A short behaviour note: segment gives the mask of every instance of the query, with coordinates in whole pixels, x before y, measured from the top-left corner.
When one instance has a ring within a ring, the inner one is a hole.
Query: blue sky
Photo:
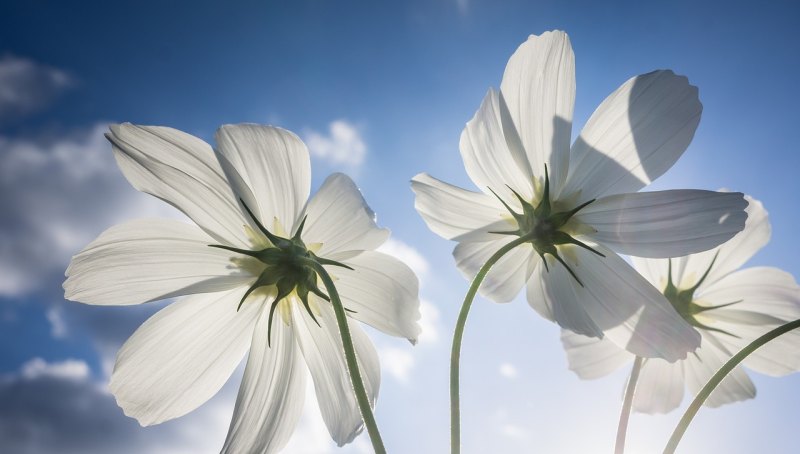
[[[109,123],[126,121],[175,127],[210,141],[219,124],[242,122],[272,123],[297,132],[311,147],[315,188],[333,170],[352,174],[383,225],[393,230],[393,248],[421,274],[425,336],[417,348],[370,330],[382,356],[384,376],[377,416],[390,452],[446,452],[449,428],[447,375],[450,334],[467,284],[452,264],[452,245],[429,231],[414,210],[408,180],[420,171],[471,189],[458,152],[458,136],[490,86],[498,87],[507,58],[528,35],[559,28],[569,32],[576,56],[577,92],[573,137],[603,98],[630,77],[659,68],[673,69],[699,87],[704,111],[695,139],[681,160],[650,188],[727,188],[748,193],[765,203],[773,224],[772,241],[748,265],[773,265],[800,276],[795,227],[800,221],[794,196],[800,192],[796,132],[800,117],[800,10],[790,2],[703,4],[696,2],[629,2],[422,0],[405,2],[135,2],[123,3],[5,2],[0,5],[0,289],[0,445],[17,453],[217,452],[223,441],[238,382],[237,376],[214,400],[187,417],[145,430],[124,416],[103,388],[117,348],[144,319],[164,304],[119,308],[88,307],[64,301],[61,283],[68,258],[104,229],[124,219],[176,215],[172,209],[133,190],[117,170],[102,134]],[[464,344],[462,397],[465,452],[611,452],[626,371],[584,383],[567,370],[556,326],[537,317],[521,296],[506,306],[478,300],[471,315]],[[800,376],[775,379],[753,375],[759,394],[755,400],[701,412],[682,443],[683,452],[791,452],[800,404]],[[630,453],[659,452],[680,414],[633,417],[629,439]],[[364,452],[366,436],[345,449],[335,450],[314,407],[310,406],[287,452]]]

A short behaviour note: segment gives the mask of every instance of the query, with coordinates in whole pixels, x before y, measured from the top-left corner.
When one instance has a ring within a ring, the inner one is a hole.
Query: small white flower
[[[758,337],[779,326],[800,318],[800,288],[790,274],[776,268],[762,267],[738,269],[769,241],[770,226],[766,212],[761,203],[748,197],[748,220],[744,230],[727,243],[713,250],[676,259],[661,260],[633,258],[635,267],[650,282],[665,293],[674,307],[688,322],[699,330],[702,336],[701,346],[684,360],[671,364],[659,359],[645,359],[634,395],[633,409],[646,413],[666,413],[678,407],[682,401],[685,387],[695,396],[715,372],[732,356]],[[589,379],[603,376],[632,361],[633,356],[609,342],[582,336],[563,330],[562,337],[570,368],[582,378]],[[800,369],[800,331],[791,331],[763,346],[745,359],[743,364],[758,372],[773,376],[782,376]],[[754,397],[755,387],[741,366],[737,366],[706,400],[705,405],[713,407]]]
[[[511,301],[527,283],[527,300],[539,314],[583,335],[606,338],[638,355],[678,360],[700,345],[699,334],[675,314],[664,297],[632,269],[617,253],[651,257],[679,256],[710,249],[731,238],[744,227],[746,203],[741,194],[691,190],[635,193],[670,168],[691,142],[702,111],[695,87],[670,71],[657,71],[629,79],[598,107],[570,149],[570,138],[575,89],[574,58],[568,36],[562,32],[550,32],[530,37],[509,59],[499,92],[490,89],[474,118],[468,122],[461,136],[460,149],[467,173],[483,193],[467,191],[420,173],[412,180],[417,209],[433,232],[459,243],[453,252],[459,269],[471,280],[491,255],[519,236],[526,236],[531,242],[507,253],[488,273],[480,292],[497,303]]]
[[[389,232],[376,226],[373,215],[354,183],[344,174],[331,175],[310,201],[310,162],[307,148],[297,136],[280,128],[254,125],[223,125],[216,134],[216,150],[198,138],[173,129],[125,124],[112,126],[108,135],[120,168],[134,187],[173,204],[198,225],[168,220],[137,220],[110,228],[71,260],[64,286],[67,299],[98,305],[131,305],[184,295],[146,321],[120,349],[109,387],[126,414],[148,426],[189,413],[218,392],[249,349],[249,356],[223,453],[269,453],[279,451],[291,437],[303,406],[307,369],[311,373],[322,415],[333,439],[340,445],[353,441],[363,425],[343,356],[342,345],[332,307],[316,285],[317,275],[290,263],[295,254],[318,257],[325,263],[339,262],[353,269],[327,264],[351,320],[350,328],[369,399],[374,406],[380,382],[380,368],[374,347],[355,319],[387,333],[415,341],[419,333],[418,278],[402,262],[374,250],[388,238]],[[270,241],[268,232],[281,238]]]

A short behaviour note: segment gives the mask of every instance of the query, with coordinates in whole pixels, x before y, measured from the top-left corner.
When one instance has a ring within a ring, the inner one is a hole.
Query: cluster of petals
[[[510,233],[524,228],[510,211],[519,213],[546,202],[555,212],[574,213],[557,234],[565,241],[549,245],[551,253],[543,253],[527,242],[506,254],[490,269],[480,290],[483,295],[497,302],[511,301],[525,286],[529,304],[541,315],[574,332],[590,337],[603,338],[634,354],[645,357],[659,357],[674,362],[700,346],[700,334],[675,313],[666,298],[617,254],[656,258],[682,256],[714,248],[741,231],[746,220],[744,195],[700,190],[639,191],[670,168],[687,148],[699,123],[702,109],[697,90],[686,78],[663,69],[629,79],[601,103],[570,146],[575,89],[574,55],[567,34],[558,31],[530,37],[511,57],[505,69],[499,91],[491,89],[461,135],[460,150],[466,171],[481,192],[468,191],[421,173],[412,179],[417,209],[429,227],[440,236],[458,242],[453,254],[460,270],[470,280],[494,253],[515,239]]]
[[[678,289],[692,289],[698,329],[702,337],[701,346],[684,360],[672,363],[656,358],[644,359],[634,395],[633,410],[646,413],[666,413],[678,407],[683,400],[685,387],[693,395],[697,394],[719,368],[732,356],[758,337],[779,326],[800,318],[800,288],[790,273],[771,267],[740,268],[769,241],[771,230],[767,215],[761,203],[748,197],[748,219],[744,230],[722,246],[709,251],[673,259],[633,258],[635,268],[656,288],[664,290],[670,281]],[[634,356],[608,341],[582,336],[563,329],[562,338],[570,368],[582,378],[589,379],[604,376],[632,361]],[[750,354],[742,363],[750,369],[771,376],[778,377],[800,370],[800,332],[795,330],[778,337]],[[728,375],[705,401],[705,405],[714,407],[755,397],[756,391],[754,384],[740,364]]]
[[[194,136],[169,128],[124,124],[112,126],[108,136],[119,167],[134,187],[169,203],[189,217],[195,225],[175,220],[138,220],[111,227],[72,259],[64,286],[67,299],[95,305],[129,305],[179,297],[140,326],[119,351],[109,387],[124,412],[146,426],[188,414],[218,392],[250,350],[223,453],[272,453],[286,445],[301,415],[309,371],[323,418],[333,439],[341,445],[352,441],[364,425],[355,399],[332,306],[326,299],[309,293],[307,306],[294,292],[279,301],[274,321],[268,316],[277,294],[275,286],[262,286],[245,295],[264,270],[264,264],[229,249],[260,250],[271,244],[259,230],[259,224],[286,239],[302,228],[302,242],[319,256],[348,266],[324,266],[333,277],[348,315],[348,322],[368,397],[373,406],[379,390],[380,368],[376,350],[358,322],[366,323],[385,333],[415,341],[419,333],[418,280],[411,270],[397,259],[374,250],[388,238],[389,232],[376,226],[374,216],[351,179],[341,173],[330,176],[310,200],[310,161],[307,149],[298,136],[280,128],[247,124],[222,126],[216,133],[216,149]]]

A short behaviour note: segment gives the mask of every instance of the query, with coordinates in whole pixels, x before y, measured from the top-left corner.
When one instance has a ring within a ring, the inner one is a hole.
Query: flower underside
[[[304,217],[292,238],[283,238],[268,231],[244,202],[240,200],[242,205],[263,235],[269,240],[271,246],[258,250],[243,249],[222,245],[208,245],[212,247],[223,249],[248,256],[257,259],[266,266],[255,281],[247,290],[236,307],[238,311],[249,295],[258,288],[273,286],[277,289],[277,294],[270,307],[268,326],[268,344],[271,344],[271,330],[274,313],[280,302],[294,293],[302,302],[306,310],[317,325],[319,324],[309,302],[309,292],[329,302],[331,300],[318,286],[318,275],[314,267],[314,262],[323,265],[333,265],[353,269],[345,264],[318,256],[307,247],[300,237],[306,221]]]
[[[712,310],[730,306],[741,302],[741,300],[714,306],[706,306],[698,304],[694,301],[694,294],[708,276],[717,258],[719,253],[717,252],[705,272],[693,286],[685,289],[680,289],[675,286],[672,279],[672,261],[669,259],[667,283],[663,293],[668,300],[685,321],[694,327],[702,329],[732,336],[738,338],[739,336],[724,330],[706,325],[698,320],[697,316],[705,312]]]
[[[489,233],[508,235],[515,235],[527,239],[541,258],[548,273],[549,269],[545,255],[550,254],[567,269],[570,274],[580,285],[584,286],[580,279],[559,254],[557,246],[569,244],[579,246],[604,258],[605,255],[573,237],[563,229],[571,218],[582,209],[596,200],[590,200],[570,210],[554,212],[550,198],[548,167],[545,164],[545,180],[541,201],[535,206],[524,198],[511,187],[507,186],[518,200],[522,207],[522,213],[518,213],[512,208],[490,188],[489,189],[500,201],[517,222],[518,229],[510,231],[494,231]]]

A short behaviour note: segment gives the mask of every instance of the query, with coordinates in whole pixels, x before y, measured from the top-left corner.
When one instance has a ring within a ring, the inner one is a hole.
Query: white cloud
[[[37,63],[28,59],[7,55],[0,59],[0,122],[14,118],[18,118],[35,112],[45,107],[58,95],[73,84],[71,78],[63,71]]]
[[[137,192],[130,186],[117,168],[110,146],[104,137],[107,125],[99,124],[88,130],[40,140],[0,137],[0,204],[3,208],[3,220],[0,224],[0,295],[16,296],[52,285],[45,277],[57,272],[62,273],[72,255],[94,238],[99,232],[123,219],[165,214],[175,211],[156,199]]]
[[[86,362],[81,360],[69,359],[60,362],[48,363],[42,359],[37,357],[30,360],[23,364],[21,368],[20,375],[24,380],[34,380],[44,377],[78,381],[87,379],[90,374],[90,369]]]
[[[367,151],[366,145],[357,127],[345,120],[341,119],[329,123],[328,135],[313,131],[306,132],[304,139],[312,156],[323,159],[334,165],[343,165],[355,168],[362,164]]]
[[[409,374],[414,365],[415,361],[414,357],[408,350],[394,347],[386,347],[380,349],[379,354],[383,368],[394,378],[401,383],[408,384]]]
[[[499,368],[499,373],[504,377],[511,379],[518,377],[518,372],[515,366],[509,363],[502,363]]]
[[[45,313],[47,319],[51,326],[51,334],[53,338],[62,339],[66,337],[68,333],[67,326],[61,309],[57,307],[49,307]]]
[[[429,268],[429,263],[419,251],[406,243],[395,238],[391,238],[383,244],[377,250],[394,257],[408,265],[421,280],[427,275]]]

